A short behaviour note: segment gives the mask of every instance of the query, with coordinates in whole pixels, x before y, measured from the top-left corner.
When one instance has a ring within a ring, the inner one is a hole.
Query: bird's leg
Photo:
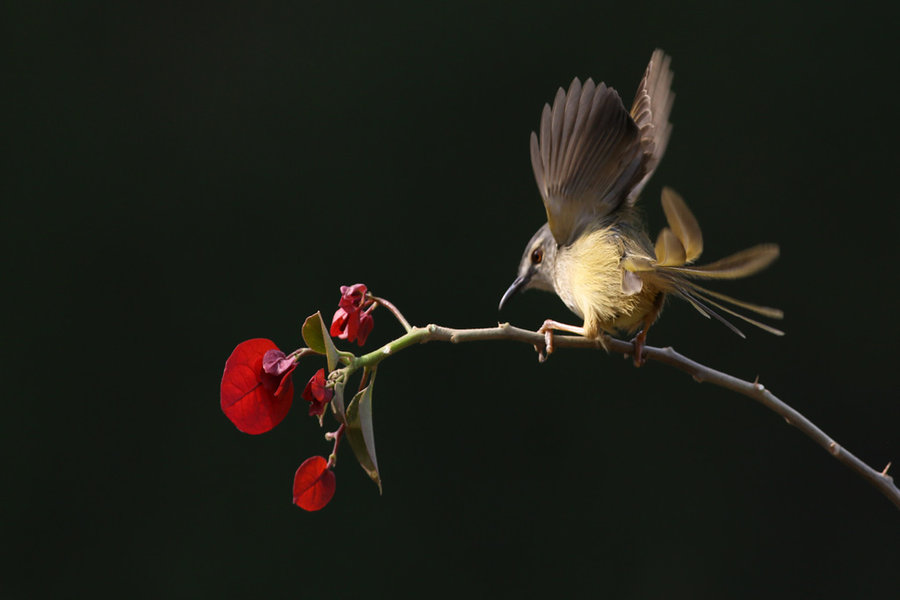
[[[548,356],[554,351],[553,343],[553,330],[562,331],[579,335],[586,336],[586,331],[583,327],[565,324],[548,318],[538,330],[537,333],[545,335],[545,343],[543,351],[536,346],[539,356],[539,361],[544,362]]]
[[[636,367],[642,366],[645,361],[643,355],[644,348],[648,330],[658,317],[661,311],[665,297],[665,293],[659,293],[654,300],[652,308],[643,319],[643,328],[632,340],[634,348],[633,353],[633,360]]]
[[[643,353],[647,332],[650,326],[645,322],[644,328],[631,340],[634,348],[633,353],[633,360],[635,367],[640,367],[644,364]]]

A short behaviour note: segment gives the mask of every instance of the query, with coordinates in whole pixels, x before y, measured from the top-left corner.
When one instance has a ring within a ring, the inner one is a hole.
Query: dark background
[[[874,489],[764,407],[655,363],[641,369],[604,353],[561,351],[541,366],[530,347],[508,343],[417,346],[385,362],[379,372],[374,419],[385,493],[381,498],[344,447],[332,504],[312,515],[290,505],[293,470],[308,456],[330,451],[301,399],[281,426],[263,437],[240,434],[218,410],[218,387],[225,358],[243,338],[270,337],[286,351],[301,345],[298,328],[308,314],[335,309],[340,285],[361,281],[399,305],[416,325],[489,326],[502,319],[533,329],[546,317],[574,320],[551,294],[527,293],[498,316],[497,301],[513,278],[522,247],[544,218],[528,159],[528,138],[546,101],[575,75],[607,81],[630,102],[654,46],[672,54],[677,96],[670,150],[641,201],[654,233],[663,223],[657,194],[664,183],[682,192],[704,228],[707,260],[768,240],[782,244],[782,258],[763,275],[716,289],[786,310],[784,339],[751,330],[746,341],[672,302],[649,338],[730,373],[761,381],[873,467],[900,460],[900,406],[896,376],[897,148],[895,15],[862,3],[825,13],[819,3],[774,3],[737,11],[709,3],[337,3],[171,5],[4,4],[3,294],[6,301],[3,353],[2,595],[5,599],[109,591],[136,597],[544,596],[864,598],[896,594],[900,577],[900,512]],[[371,348],[401,333],[387,314],[378,313]],[[298,387],[321,365],[313,360],[297,369]]]

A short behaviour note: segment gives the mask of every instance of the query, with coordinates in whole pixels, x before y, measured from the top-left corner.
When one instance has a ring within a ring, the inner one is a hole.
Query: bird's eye
[[[541,263],[543,258],[543,252],[542,248],[538,247],[533,250],[531,255],[531,259],[532,263],[536,265]]]

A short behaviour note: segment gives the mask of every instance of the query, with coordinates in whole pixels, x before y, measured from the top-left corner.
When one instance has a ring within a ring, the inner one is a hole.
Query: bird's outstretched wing
[[[673,74],[670,68],[670,57],[657,48],[653,53],[643,78],[639,85],[630,114],[640,131],[642,148],[646,158],[645,165],[646,174],[630,192],[626,201],[632,205],[637,199],[641,191],[655,170],[666,149],[672,128],[669,117],[675,96],[671,89]]]
[[[596,86],[590,78],[582,85],[579,79],[574,79],[567,92],[559,88],[552,107],[545,104],[539,132],[531,135],[531,158],[537,184],[543,198],[551,231],[558,244],[567,244],[574,240],[587,224],[613,212],[624,204],[632,205],[663,154],[671,127],[668,120],[673,97],[668,88],[672,78],[668,58],[660,51],[656,51],[647,70],[630,114],[625,108],[617,92],[602,83]]]

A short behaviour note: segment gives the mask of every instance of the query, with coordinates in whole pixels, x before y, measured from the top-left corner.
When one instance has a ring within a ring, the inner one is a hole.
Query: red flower
[[[350,311],[340,306],[334,314],[330,331],[331,336],[341,339],[345,339],[352,342],[357,338],[360,322],[358,309],[354,309]]]
[[[374,321],[371,312],[374,302],[371,298],[367,298],[367,287],[363,284],[356,284],[352,286],[341,286],[341,297],[338,310],[334,314],[330,331],[331,336],[351,342],[356,341],[359,346],[363,346],[374,325]]]
[[[359,314],[359,322],[357,336],[357,342],[360,347],[364,345],[367,338],[374,326],[374,318],[368,310]]]
[[[367,289],[366,284],[355,284],[351,286],[341,286],[341,299],[339,302],[339,306],[348,310],[361,308],[365,300]]]
[[[291,406],[293,394],[292,372],[296,366],[292,359],[286,357],[270,339],[250,339],[238,345],[226,362],[220,389],[220,405],[223,412],[240,431],[251,434],[260,434],[269,431],[284,419]]]
[[[319,369],[308,382],[302,394],[303,398],[310,403],[309,412],[309,416],[321,416],[334,395],[333,389],[326,387],[325,373],[324,369]]]
[[[322,456],[313,456],[304,461],[296,471],[293,486],[293,503],[307,511],[317,511],[327,505],[334,495],[336,484],[334,473],[328,467],[328,462]]]

